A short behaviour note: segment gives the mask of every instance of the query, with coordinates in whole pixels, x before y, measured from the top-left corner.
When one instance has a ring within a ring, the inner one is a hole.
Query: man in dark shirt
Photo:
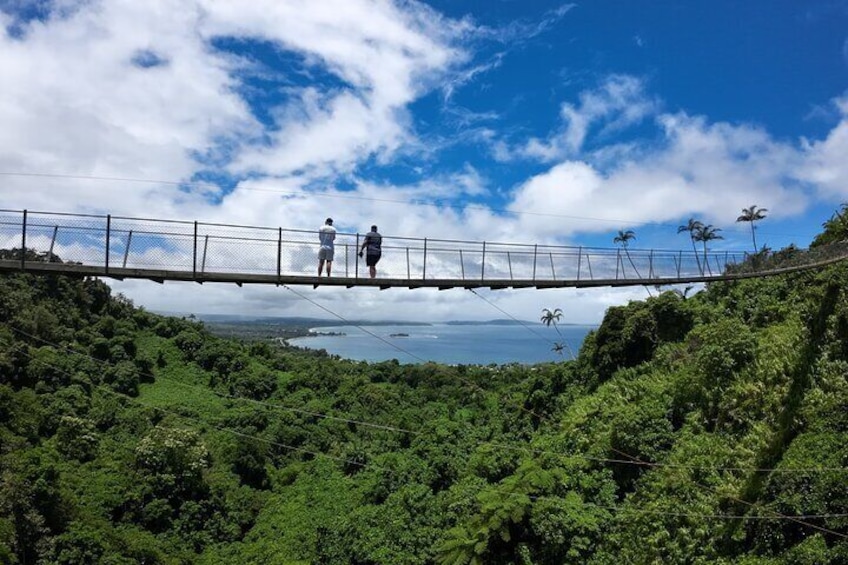
[[[364,250],[366,253],[366,264],[369,268],[369,274],[372,279],[376,277],[376,265],[381,257],[381,248],[382,236],[378,233],[376,225],[372,225],[370,233],[366,234],[358,256],[362,257]]]

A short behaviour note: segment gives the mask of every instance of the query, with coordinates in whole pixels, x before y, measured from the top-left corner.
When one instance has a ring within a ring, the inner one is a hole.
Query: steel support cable
[[[747,501],[736,496],[719,493],[716,489],[700,483],[692,478],[687,476],[690,482],[699,488],[719,497],[724,496],[735,502],[740,503],[755,510],[762,510],[772,513],[775,517],[791,521],[800,525],[808,527],[821,532],[845,539],[848,539],[848,535],[804,520],[808,516],[792,516],[784,514],[778,511],[766,508],[759,504]],[[613,451],[636,462],[641,462],[641,459],[636,456],[631,455],[615,448],[611,447]],[[831,518],[842,517],[842,515],[815,515],[817,518],[825,516]]]
[[[784,468],[771,468],[704,466],[672,464],[641,461],[637,459],[620,459],[599,457],[582,454],[572,454],[489,441],[478,444],[479,447],[486,446],[538,455],[548,455],[563,458],[615,464],[627,464],[640,467],[695,470],[770,473],[778,472],[791,473],[809,473],[848,472],[848,467]],[[171,378],[140,372],[140,376],[175,384],[186,389],[202,391],[226,399],[289,412],[299,413],[324,419],[387,431],[416,435],[421,435],[425,432],[407,429],[402,427],[346,418],[243,397],[220,393],[208,387],[183,383]],[[113,363],[99,359],[87,353],[33,335],[11,325],[7,325],[12,331],[50,346],[88,359],[106,367],[115,367]],[[47,365],[42,360],[33,359],[38,362]],[[50,366],[55,369],[66,374],[63,370]],[[29,358],[33,357],[25,353]]]
[[[250,439],[287,450],[357,466],[364,469],[375,469],[395,475],[396,471],[390,468],[331,455],[326,453],[292,446],[229,428],[214,425],[200,419],[176,411],[146,403],[141,400],[113,390],[104,385],[94,385],[95,388],[132,403],[197,424],[202,432],[206,427],[246,439]],[[732,515],[685,513],[660,511],[606,506],[593,503],[581,502],[586,506],[599,508],[617,512],[625,511],[647,514],[708,519],[721,519],[746,520],[750,519],[763,520],[793,520],[799,523],[806,524],[799,519],[819,519],[848,517],[848,514],[783,515],[767,516]],[[507,495],[523,497],[535,501],[552,498],[548,495],[529,495],[498,488],[491,488],[496,492]],[[69,377],[74,375],[54,365],[38,359],[26,352],[21,353],[33,361],[56,371]]]
[[[327,193],[294,191],[261,187],[239,184],[239,190],[291,195],[297,196],[329,198],[364,201],[382,203],[390,203],[441,208],[480,210],[518,216],[549,217],[583,221],[600,222],[619,225],[626,225],[630,224],[677,228],[680,226],[667,223],[609,218],[600,218],[539,212],[527,212],[498,208],[492,208],[477,204],[464,205],[441,201],[431,202],[421,202],[399,199],[378,198]],[[205,186],[209,183],[193,181],[184,182],[152,179],[100,176],[41,173],[30,173],[10,171],[0,171],[0,176],[46,178],[119,182],[126,182],[144,184],[155,184],[175,186]],[[810,235],[786,234],[771,232],[759,232],[764,235],[788,237],[810,237]],[[745,228],[724,228],[722,231],[749,234],[749,230]]]
[[[473,289],[468,288],[469,291],[499,311],[524,327],[533,334],[552,345],[556,346],[557,342],[546,337],[536,331],[523,321],[517,318],[491,301],[484,297]],[[572,359],[576,359],[576,357],[570,346],[568,346]]]
[[[771,512],[776,515],[790,520],[801,525],[803,525],[825,533],[848,539],[848,535],[826,528],[814,524],[795,517],[791,518],[776,511],[766,509],[767,512]],[[629,459],[636,464],[646,464],[641,459],[618,449],[611,447],[613,451]],[[686,477],[699,488],[705,489],[717,496],[719,493],[710,487],[701,484],[690,477]],[[731,496],[731,499],[755,509],[763,508],[753,503]]]
[[[141,376],[174,384],[183,388],[202,391],[228,400],[239,401],[268,408],[294,413],[371,428],[384,431],[403,433],[411,435],[420,435],[420,432],[399,427],[346,418],[288,406],[219,392],[209,387],[196,386],[163,376],[140,372]],[[79,355],[107,367],[113,367],[113,364],[72,348],[51,342],[32,335],[9,324],[10,329],[17,333],[39,341],[45,344],[67,352]]]
[[[397,350],[425,364],[427,361],[419,356],[384,338],[362,326],[352,323],[342,316],[290,287],[289,285],[283,284],[282,286],[299,297],[307,301],[349,325],[350,325],[379,340]]]
[[[296,295],[304,299],[341,320],[360,329],[403,352],[423,362],[427,362],[420,357],[408,351],[361,327],[351,323],[342,316],[336,313],[330,309],[320,304],[301,293],[298,292],[286,285],[282,285]],[[542,416],[527,408],[520,404],[516,404],[508,401],[502,396],[492,392],[473,382],[461,376],[457,375],[457,379],[464,384],[485,394],[494,394],[502,403],[509,404],[534,417],[543,420]]]
[[[794,522],[822,532],[846,539],[848,539],[848,535],[826,528],[822,527],[799,518],[787,516],[773,510],[765,509],[766,511]],[[623,451],[611,446],[613,451],[637,464],[645,464],[639,457],[631,455]],[[717,491],[708,486],[704,485],[687,475],[687,479],[699,488],[704,489],[716,495],[720,495]],[[753,508],[758,509],[763,507],[731,496],[731,499]],[[547,421],[549,419],[543,418]]]
[[[771,473],[807,473],[848,472],[848,468],[842,467],[793,468],[710,467],[659,463],[590,456],[583,454],[571,454],[488,441],[480,443],[478,447],[490,446],[500,449],[523,452],[528,454],[553,456],[563,458],[614,464],[625,464],[642,467],[696,470]],[[224,398],[288,412],[301,413],[310,416],[382,430],[421,436],[423,432],[406,429],[401,427],[345,418],[268,402],[259,401],[249,398],[219,393],[210,388],[180,382],[174,379],[142,372],[142,376],[175,384],[187,389],[203,391]],[[113,367],[113,364],[72,348],[51,342],[30,334],[12,326],[8,326],[15,332],[67,352],[82,356],[104,366]]]
[[[316,452],[281,443],[212,424],[203,420],[166,408],[146,403],[138,399],[111,389],[104,385],[94,385],[94,388],[110,393],[131,402],[181,418],[196,422],[202,426],[207,426],[217,430],[252,439],[286,449],[320,457],[324,457],[338,461],[366,467],[366,464],[334,456],[321,452]],[[38,359],[33,355],[27,352],[20,352],[34,362],[38,363],[70,378],[74,376],[69,372],[50,363]],[[369,466],[388,471],[392,470],[374,465]],[[0,342],[5,341],[0,336]]]

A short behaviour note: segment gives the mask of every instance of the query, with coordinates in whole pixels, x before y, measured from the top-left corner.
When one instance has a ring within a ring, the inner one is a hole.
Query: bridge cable
[[[487,441],[477,445],[482,446],[490,446],[537,455],[547,455],[605,463],[628,464],[641,467],[720,471],[730,471],[768,473],[780,472],[793,473],[841,472],[848,472],[848,467],[779,468],[734,467],[730,466],[705,466],[672,464],[642,461],[637,458],[621,459],[599,457],[582,454],[573,454]],[[321,413],[219,392],[210,387],[205,387],[181,382],[172,378],[139,371],[140,376],[146,377],[154,381],[159,380],[175,384],[186,389],[203,391],[228,400],[240,401],[268,408],[307,415],[330,420],[388,431],[422,436],[423,432],[360,420],[339,417]],[[36,336],[7,323],[8,327],[14,332],[52,347],[87,359],[106,367],[114,367],[115,364],[95,357],[85,352]],[[625,457],[631,456],[619,451]],[[36,358],[36,362],[45,363]]]
[[[848,535],[842,533],[804,520],[800,517],[787,515],[776,510],[766,509],[766,511],[774,514],[778,517],[814,529],[823,533],[830,534],[844,539],[848,539]],[[712,487],[703,484],[689,477],[686,477],[696,486],[710,493],[719,497],[724,496],[735,502],[740,503],[748,507],[756,510],[762,508],[759,504],[745,500],[731,494],[723,493]],[[611,450],[634,461],[642,461],[639,457],[628,454],[611,446]]]
[[[490,305],[497,310],[511,319],[519,323],[523,327],[533,334],[555,347],[559,344],[557,342],[539,333],[525,322],[517,318],[480,294],[470,287],[466,289]],[[563,343],[565,343],[569,350],[572,360],[577,358],[570,346],[563,337]]]
[[[342,321],[347,325],[350,325],[377,339],[399,351],[423,363],[428,361],[419,356],[384,338],[362,326],[353,323],[335,312],[303,294],[290,287],[289,285],[283,284],[282,287],[288,290],[296,295],[337,318]]]
[[[518,216],[548,217],[583,221],[600,222],[617,225],[648,225],[678,229],[678,225],[663,222],[601,218],[540,212],[518,211],[501,208],[489,207],[477,204],[456,204],[442,201],[424,202],[399,199],[379,198],[360,196],[349,196],[341,194],[330,194],[323,192],[296,191],[258,187],[239,183],[236,187],[241,190],[309,197],[331,198],[382,203],[390,203],[441,208],[478,210]],[[47,178],[139,183],[140,184],[157,184],[181,187],[186,186],[206,186],[210,183],[189,180],[184,182],[152,179],[85,175],[15,172],[17,171],[0,171],[0,176]],[[788,234],[772,232],[759,232],[764,235],[787,237],[810,237],[810,235]],[[722,231],[749,234],[748,228],[722,228]]]
[[[809,473],[848,472],[848,467],[779,468],[765,468],[718,466],[703,466],[660,463],[629,459],[618,459],[537,449],[529,447],[487,441],[477,444],[481,447],[488,446],[536,455],[545,455],[603,463],[632,465],[637,467],[716,471],[729,471],[763,473]],[[212,388],[184,383],[169,377],[139,371],[140,376],[146,377],[154,381],[161,381],[174,384],[186,389],[201,391],[229,400],[238,401],[287,412],[299,413],[315,417],[387,431],[417,435],[423,435],[424,432],[365,421],[346,418],[321,413],[219,392]],[[7,325],[12,331],[60,350],[80,356],[106,367],[114,367],[115,364],[95,357],[85,352],[35,336],[11,325]],[[64,373],[61,368],[50,367]],[[35,358],[35,362],[46,363]]]
[[[111,389],[103,385],[95,385],[96,388],[128,401],[156,411],[189,421],[199,425],[201,432],[204,427],[209,427],[215,430],[289,450],[353,465],[363,468],[373,468],[395,475],[396,470],[370,463],[366,463],[292,446],[229,428],[221,427],[183,413],[146,403],[138,399]],[[848,536],[835,531],[813,525],[803,521],[802,519],[827,519],[848,517],[847,513],[799,515],[786,515],[774,512],[774,516],[744,515],[704,514],[659,511],[601,505],[583,502],[583,505],[618,512],[626,511],[642,514],[709,519],[752,520],[790,520],[803,525],[810,525],[821,531],[845,538]],[[535,501],[553,498],[549,495],[530,495],[497,488],[490,489],[505,495],[523,497]],[[74,377],[70,373],[59,367],[36,358],[30,353],[23,351],[21,353],[33,361],[56,371],[69,377]],[[0,341],[6,341],[1,336]],[[748,503],[757,509],[756,505]]]

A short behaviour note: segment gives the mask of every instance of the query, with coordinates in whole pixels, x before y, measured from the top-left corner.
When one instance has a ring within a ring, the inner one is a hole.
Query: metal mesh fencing
[[[4,210],[0,212],[0,249],[10,252],[15,249],[20,249],[23,245],[22,241],[23,225],[23,212],[6,211]]]
[[[7,210],[0,210],[0,259],[22,259],[20,248],[27,248],[26,260],[42,260],[99,267],[189,273],[198,278],[208,274],[254,275],[296,277],[317,275],[319,239],[317,231],[122,217]],[[690,279],[774,271],[835,260],[848,256],[848,243],[842,242],[807,250],[791,247],[777,252],[685,251],[534,245],[383,236],[382,256],[376,267],[378,278],[410,281],[439,280],[475,283],[519,281],[530,282],[652,281]],[[332,272],[334,277],[368,279],[367,255],[358,256],[364,240],[364,234],[336,233]]]
[[[194,264],[194,223],[114,217],[109,220],[110,230],[109,264],[113,267],[136,269],[154,269],[180,271],[192,271]]]

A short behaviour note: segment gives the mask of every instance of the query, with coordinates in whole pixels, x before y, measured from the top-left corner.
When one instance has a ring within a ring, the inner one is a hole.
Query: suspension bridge
[[[202,222],[0,209],[0,271],[13,271],[164,281],[183,281],[243,284],[358,286],[386,288],[534,288],[656,286],[754,278],[815,268],[848,259],[848,243],[831,244],[810,250],[791,248],[776,252],[714,251],[587,247],[384,236],[378,278],[370,279],[364,259],[358,256],[364,234],[337,233],[332,276],[317,276],[318,231]]]

